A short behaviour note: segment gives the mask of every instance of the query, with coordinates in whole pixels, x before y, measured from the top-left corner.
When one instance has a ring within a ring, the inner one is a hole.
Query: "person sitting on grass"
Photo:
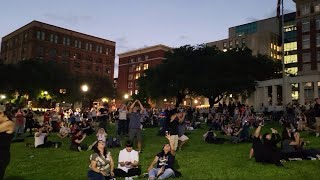
[[[226,141],[227,141],[226,139],[222,138],[218,138],[216,134],[214,132],[212,128],[208,128],[210,129],[203,135],[204,140],[208,143],[213,144],[222,144]]]
[[[252,148],[256,162],[274,164],[278,166],[283,166],[280,161],[281,159],[281,153],[279,149],[277,147],[277,143],[281,141],[280,137],[276,130],[272,128],[271,129],[272,133],[265,133],[262,137],[260,133],[262,126],[263,126],[261,122],[258,127],[256,129],[254,135]]]
[[[89,146],[88,151],[92,149],[96,144],[99,140],[100,141],[106,142],[107,134],[104,129],[105,128],[99,128],[99,129],[96,135],[97,139],[96,141]]]
[[[304,149],[303,147],[305,144],[304,140],[301,137],[300,139],[300,134],[297,132],[290,132],[290,131],[286,129],[285,128],[283,132],[282,151],[283,159],[288,160],[300,160],[304,159],[313,160],[317,158],[320,160],[320,150],[316,149]]]
[[[113,178],[114,174],[114,164],[113,159],[110,152],[106,150],[106,146],[104,141],[99,140],[96,145],[94,149],[94,153],[90,155],[90,162],[88,174],[88,179],[91,180],[108,180]]]
[[[174,143],[172,138],[170,138],[170,134],[167,134],[166,137],[169,141],[169,144],[165,144],[163,147],[161,152],[157,154],[153,161],[149,167],[148,170],[149,180],[162,179],[167,179],[171,177],[175,177],[175,173],[173,169],[173,165],[175,160],[175,156]],[[156,168],[153,167],[156,165]]]
[[[56,148],[60,146],[61,144],[61,142],[56,142],[48,141],[47,138],[49,135],[49,130],[48,128],[44,126],[44,127],[39,128],[38,130],[39,131],[35,133],[34,138],[35,136],[35,140],[34,147],[37,148],[48,148],[53,147],[55,146]]]
[[[125,149],[121,150],[119,154],[119,159],[118,168],[114,170],[115,176],[118,177],[125,177],[126,180],[132,180],[132,177],[141,175],[141,170],[138,166],[139,162],[139,153],[131,148],[133,147],[133,146],[131,141],[127,141]]]
[[[59,137],[63,139],[64,138],[68,137],[70,133],[70,128],[66,127],[66,126],[64,122],[61,122],[61,125],[59,126],[61,126],[58,134],[56,135]]]
[[[84,134],[81,130],[77,129],[79,130],[76,130],[74,135],[72,136],[70,149],[74,151],[78,151],[80,152],[87,149],[87,145],[82,143],[85,138],[86,138],[86,134]]]

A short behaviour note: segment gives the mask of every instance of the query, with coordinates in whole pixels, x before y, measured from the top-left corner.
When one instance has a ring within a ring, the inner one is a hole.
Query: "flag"
[[[278,0],[277,5],[277,17],[279,20],[280,16],[280,10],[281,0]]]

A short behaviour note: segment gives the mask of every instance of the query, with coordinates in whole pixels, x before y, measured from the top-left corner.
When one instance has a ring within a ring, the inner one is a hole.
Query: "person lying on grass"
[[[283,166],[280,161],[281,159],[281,153],[279,149],[277,147],[277,143],[281,142],[280,136],[276,130],[272,128],[270,128],[272,132],[273,133],[266,133],[262,135],[261,134],[262,123],[260,123],[258,127],[256,129],[254,135],[252,147],[252,150],[250,150],[250,155],[251,153],[253,154],[254,152],[254,155],[256,162],[272,164],[274,164],[278,166]]]
[[[305,139],[300,138],[300,134],[297,132],[291,132],[290,129],[286,128],[283,130],[282,137],[283,135],[282,146],[282,154],[284,159],[287,160],[300,160],[304,159],[313,160],[319,159],[320,161],[320,150],[316,149],[305,149],[304,146],[307,143],[303,140]]]
[[[175,160],[175,156],[174,143],[172,138],[170,138],[170,134],[167,134],[166,137],[169,141],[169,144],[165,144],[163,147],[161,152],[157,154],[150,166],[149,165],[148,171],[149,176],[149,180],[162,179],[167,179],[171,177],[175,177],[175,174],[173,170],[173,165]],[[153,167],[156,165],[156,168]]]

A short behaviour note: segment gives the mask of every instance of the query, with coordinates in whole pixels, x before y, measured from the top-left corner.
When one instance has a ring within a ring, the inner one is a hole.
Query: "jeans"
[[[14,138],[16,138],[20,136],[22,137],[24,132],[24,125],[16,125],[15,128],[15,133]]]
[[[95,172],[91,170],[89,170],[88,173],[88,179],[91,180],[105,180],[106,178],[100,173]]]
[[[127,120],[119,120],[118,123],[118,135],[123,135],[121,134],[126,135],[127,135],[127,128],[128,130],[127,124]]]
[[[157,178],[158,179],[167,179],[171,177],[174,177],[174,171],[170,168],[166,168],[168,169],[165,169],[164,173]],[[161,168],[154,168],[150,171],[149,172],[149,178],[154,178],[156,177],[158,172],[160,169]]]

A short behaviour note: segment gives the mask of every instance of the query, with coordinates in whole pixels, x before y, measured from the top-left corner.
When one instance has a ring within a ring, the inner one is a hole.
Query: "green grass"
[[[268,180],[277,179],[319,179],[319,175],[320,161],[309,161],[285,162],[285,168],[280,168],[273,165],[264,165],[248,159],[248,153],[252,143],[238,144],[231,144],[227,143],[222,145],[207,144],[201,139],[206,130],[195,130],[189,135],[190,141],[184,147],[182,151],[178,151],[176,157],[179,166],[179,170],[183,176],[179,179],[219,179],[223,180],[228,179],[236,180],[241,179],[255,179],[253,180],[264,179]],[[11,162],[7,169],[6,174],[7,179],[16,180],[22,179],[31,180],[71,180],[75,179],[83,180],[87,179],[86,174],[88,169],[90,152],[73,152],[68,149],[70,141],[69,139],[65,139],[61,148],[55,149],[36,149],[25,147],[25,143],[28,142],[33,143],[33,138],[29,138],[23,143],[13,143],[11,151]],[[140,163],[144,174],[146,170],[156,154],[161,151],[162,146],[166,141],[164,137],[155,136],[157,129],[146,129],[144,132],[144,145],[143,152],[140,156]],[[320,138],[316,138],[305,133],[301,136],[312,142],[308,147],[320,148]],[[112,153],[114,160],[117,161],[120,148],[110,149]],[[91,145],[95,137],[90,135],[84,142]],[[54,134],[49,137],[49,140],[59,140]]]

